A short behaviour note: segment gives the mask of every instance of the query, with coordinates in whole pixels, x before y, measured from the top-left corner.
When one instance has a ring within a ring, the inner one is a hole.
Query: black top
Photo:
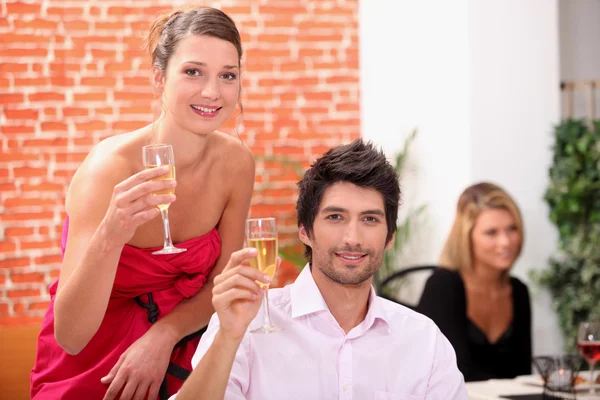
[[[493,344],[488,341],[487,337],[467,316],[467,303],[464,283],[459,272],[437,268],[428,280],[416,310],[432,319],[437,325],[455,349],[458,366],[466,381],[474,381],[492,379],[509,379],[521,375],[531,374],[531,316],[530,301],[527,286],[515,277],[510,278],[513,300],[513,320],[502,336]]]

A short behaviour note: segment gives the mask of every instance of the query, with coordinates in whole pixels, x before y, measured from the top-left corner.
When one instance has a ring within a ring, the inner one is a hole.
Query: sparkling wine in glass
[[[249,260],[250,266],[257,269],[272,279],[275,275],[277,263],[278,243],[276,224],[275,218],[261,218],[257,219],[248,219],[246,222],[246,241],[248,247],[252,247],[257,249],[258,253],[256,257]],[[255,333],[267,333],[278,332],[283,329],[273,326],[271,322],[268,298],[268,292],[269,284],[259,282],[265,292],[263,304],[264,314],[263,326],[250,332]]]
[[[143,162],[146,169],[154,168],[162,166],[168,166],[170,171],[166,174],[153,179],[154,180],[175,180],[175,176],[174,153],[171,144],[155,144],[143,146]],[[173,245],[169,226],[168,211],[170,203],[158,205],[162,219],[164,231],[164,241],[163,248],[151,254],[175,254],[188,250],[184,248],[178,248]],[[174,194],[174,188],[154,192],[153,195],[170,195]]]
[[[577,346],[580,353],[588,363],[590,371],[590,383],[594,385],[594,368],[597,361],[600,360],[600,321],[594,322],[583,322],[579,325]],[[594,388],[592,386],[591,393],[596,393]]]

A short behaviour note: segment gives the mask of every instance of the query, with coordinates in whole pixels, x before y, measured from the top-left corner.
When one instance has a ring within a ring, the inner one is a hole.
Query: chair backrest
[[[412,309],[414,309],[418,303],[422,289],[428,277],[439,266],[435,265],[421,265],[404,268],[397,271],[384,279],[380,286],[379,296]],[[405,289],[410,288],[410,294],[409,292]],[[410,301],[407,297],[411,297]]]

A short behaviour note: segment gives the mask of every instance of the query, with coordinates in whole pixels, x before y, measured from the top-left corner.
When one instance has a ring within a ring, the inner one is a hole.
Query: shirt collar
[[[292,307],[291,314],[292,318],[295,318],[321,311],[329,311],[329,310],[313,278],[310,268],[310,264],[307,263],[291,287],[291,303]]]
[[[330,311],[324,299],[313,278],[309,263],[307,263],[295,281],[291,286],[291,317],[295,318],[321,311]],[[383,300],[377,296],[373,287],[371,287],[369,298],[369,303],[367,313],[365,319],[361,325],[364,324],[366,330],[370,329],[376,321],[381,320],[386,324],[389,332],[391,327],[390,320],[383,306]]]

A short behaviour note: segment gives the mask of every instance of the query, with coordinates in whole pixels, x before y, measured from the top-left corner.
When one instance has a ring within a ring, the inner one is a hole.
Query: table
[[[530,383],[532,376],[518,377],[514,379],[494,379],[486,381],[476,382],[469,382],[466,384],[469,397],[470,400],[503,400],[501,396],[506,395],[533,394],[540,394],[544,391],[542,387]],[[596,385],[596,389],[597,393],[593,395],[585,391],[577,391],[577,400],[600,400],[600,385]]]

